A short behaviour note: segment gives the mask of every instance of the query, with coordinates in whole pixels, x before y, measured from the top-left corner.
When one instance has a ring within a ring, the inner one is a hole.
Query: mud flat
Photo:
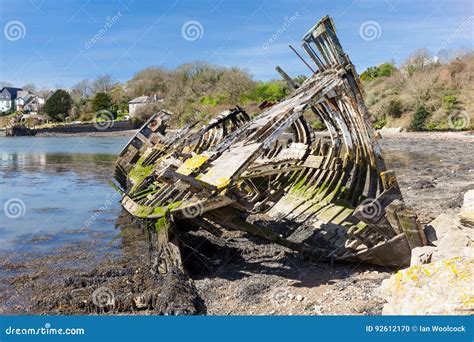
[[[449,212],[456,212],[462,204],[462,199],[465,192],[474,188],[474,132],[466,132],[420,133],[410,132],[410,133],[382,134],[381,144],[388,167],[395,170],[405,201],[416,210],[422,223],[427,223],[442,213]]]
[[[147,230],[136,226],[127,215],[121,214],[110,223],[116,227],[116,234],[105,234],[82,227],[62,233],[78,239],[64,239],[64,244],[46,253],[41,251],[41,246],[48,244],[56,235],[35,236],[19,239],[23,247],[0,257],[0,313],[81,314],[160,314],[259,315],[263,314],[278,315],[362,314],[369,315],[380,314],[384,302],[379,292],[381,282],[392,274],[395,270],[359,264],[333,264],[319,263],[315,260],[305,260],[298,254],[283,247],[268,243],[243,232],[226,232],[218,238],[205,231],[194,231],[181,236],[186,273],[172,272],[165,275],[150,271],[152,263],[151,236]],[[405,199],[418,213],[422,223],[427,223],[441,212],[458,211],[462,201],[462,195],[474,185],[474,136],[467,133],[398,133],[384,134],[380,142],[389,168],[395,171]],[[108,168],[104,168],[100,177],[107,177]]]

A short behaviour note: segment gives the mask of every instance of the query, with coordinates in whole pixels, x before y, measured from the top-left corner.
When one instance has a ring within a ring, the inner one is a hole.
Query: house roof
[[[9,87],[3,87],[1,90],[2,93],[5,89],[6,90],[10,93],[11,97],[11,99],[16,99],[17,97],[17,93],[22,90],[21,88]]]
[[[17,95],[18,98],[24,98],[25,100],[25,97],[29,94],[31,93],[27,90],[18,90]]]
[[[140,103],[147,103],[151,102],[151,98],[148,96],[140,96],[128,102],[129,104]]]

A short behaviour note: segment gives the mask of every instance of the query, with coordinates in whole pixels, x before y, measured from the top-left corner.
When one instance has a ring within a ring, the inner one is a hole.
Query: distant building
[[[16,108],[17,93],[22,90],[21,88],[7,87],[3,87],[0,92],[0,112],[4,112],[9,111],[13,108]]]
[[[129,114],[132,118],[134,116],[139,108],[142,107],[146,106],[148,104],[155,102],[161,102],[164,100],[162,99],[158,99],[157,95],[151,96],[145,96],[145,95],[136,98],[128,102],[129,108]]]
[[[4,87],[0,92],[0,112],[15,111],[29,112],[36,113],[41,110],[44,105],[45,101],[44,97],[26,90],[20,88],[8,87]]]
[[[16,110],[25,112],[34,113],[38,113],[43,107],[45,103],[45,99],[37,94],[30,93],[27,91],[18,92],[18,96],[17,101]]]

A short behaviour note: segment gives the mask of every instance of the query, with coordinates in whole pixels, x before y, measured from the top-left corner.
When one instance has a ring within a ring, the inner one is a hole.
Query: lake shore
[[[97,130],[88,132],[76,132],[78,133],[72,132],[51,132],[43,131],[39,132],[34,136],[39,137],[111,137],[130,136],[134,135],[139,129],[126,129],[128,130],[106,131],[101,131]],[[5,130],[0,130],[0,138],[6,137],[6,133]]]
[[[131,136],[135,134],[138,130],[134,129],[133,130],[113,131],[97,131],[93,132],[71,133],[48,132],[39,133],[35,136],[40,137],[112,137]]]

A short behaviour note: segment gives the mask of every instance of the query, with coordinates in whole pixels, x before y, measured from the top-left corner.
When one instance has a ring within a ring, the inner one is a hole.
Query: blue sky
[[[308,74],[306,67],[297,59],[288,47],[289,42],[299,49],[301,36],[321,17],[327,14],[333,17],[342,44],[360,73],[366,68],[392,59],[399,63],[417,48],[427,48],[434,54],[444,47],[450,50],[473,48],[474,6],[471,0],[434,1],[430,0],[358,0],[350,1],[305,0],[285,1],[171,0],[160,1],[128,0],[65,1],[51,0],[0,0],[0,27],[3,33],[0,37],[0,81],[7,81],[17,86],[32,82],[41,87],[69,87],[83,79],[93,79],[98,75],[108,73],[121,82],[128,80],[138,71],[149,66],[161,66],[172,68],[184,63],[199,60],[225,66],[238,66],[246,69],[258,80],[278,78],[274,68],[278,64],[291,75]],[[190,35],[183,34],[183,25],[191,21]],[[368,25],[367,36],[360,32]],[[197,31],[197,36],[193,36],[193,24]],[[94,36],[99,37],[92,42]]]

